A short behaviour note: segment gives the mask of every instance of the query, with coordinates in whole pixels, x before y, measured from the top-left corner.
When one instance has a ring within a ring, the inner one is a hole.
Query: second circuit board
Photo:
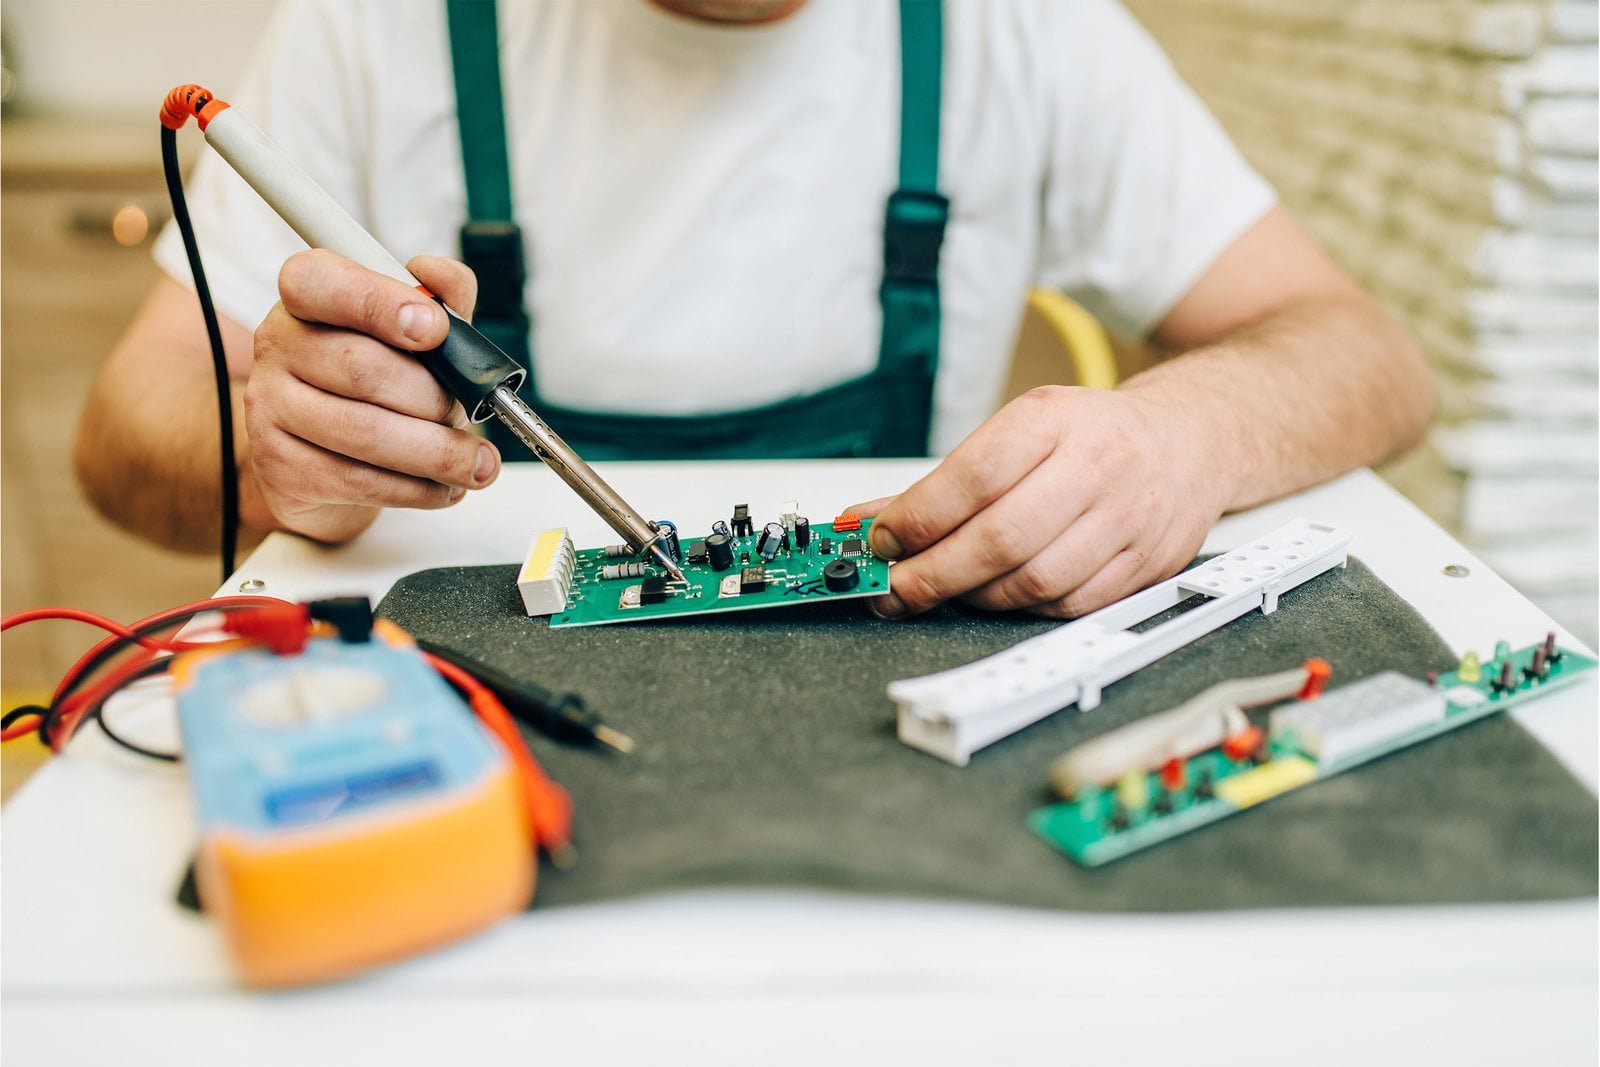
[[[577,550],[565,609],[550,616],[551,627],[594,625],[798,605],[822,600],[882,595],[889,591],[889,564],[873,555],[869,543],[871,520],[842,515],[833,522],[813,525],[792,515],[762,528],[754,527],[741,504],[731,526],[719,522],[707,536],[681,540],[678,556],[686,579],[682,583],[670,578],[660,567],[604,547]]]

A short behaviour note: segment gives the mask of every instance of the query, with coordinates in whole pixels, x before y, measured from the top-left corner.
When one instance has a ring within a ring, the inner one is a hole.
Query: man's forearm
[[[1305,487],[1357,466],[1379,463],[1420,441],[1433,410],[1433,383],[1425,361],[1408,333],[1373,300],[1363,296],[1301,302],[1127,380],[1121,391],[1148,401],[1159,419],[1178,422],[1206,458],[1205,469],[1215,472],[1218,502],[1224,510],[1239,510]]]
[[[75,464],[79,482],[94,505],[114,522],[167,547],[190,552],[215,551],[221,533],[219,436],[214,379],[207,367],[185,365],[181,372],[171,368],[157,380],[129,374],[102,373],[90,397],[77,437]],[[240,470],[240,548],[254,545],[271,527],[271,521],[248,472],[248,440],[243,428],[242,382],[234,381],[232,391],[236,457]]]

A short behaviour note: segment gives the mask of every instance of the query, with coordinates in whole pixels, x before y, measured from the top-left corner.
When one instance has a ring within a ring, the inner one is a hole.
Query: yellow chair
[[[1076,384],[1092,388],[1114,388],[1118,380],[1118,365],[1109,338],[1098,320],[1080,305],[1059,291],[1035,288],[1029,295],[1028,306],[1050,325],[1064,348],[1073,368]]]

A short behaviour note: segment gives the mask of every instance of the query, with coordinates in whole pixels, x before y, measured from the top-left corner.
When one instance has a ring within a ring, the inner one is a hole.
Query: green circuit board
[[[756,523],[748,534],[727,534],[732,564],[718,569],[708,557],[707,537],[680,538],[684,582],[671,579],[657,563],[640,564],[625,577],[607,577],[607,568],[638,561],[597,548],[578,550],[565,609],[550,616],[551,627],[596,625],[800,605],[822,601],[881,595],[890,590],[889,564],[872,554],[869,541],[870,518],[810,525],[804,548],[789,529],[780,548],[768,558],[760,551],[764,527]]]
[[[1503,645],[1493,659],[1480,665],[1475,681],[1462,681],[1460,669],[1442,673],[1431,686],[1443,696],[1443,717],[1332,759],[1320,759],[1305,749],[1291,732],[1266,735],[1262,748],[1247,758],[1232,760],[1218,748],[1199,753],[1185,761],[1182,788],[1165,789],[1158,770],[1147,775],[1141,791],[1135,781],[1134,793],[1150,800],[1131,807],[1121,801],[1116,788],[1087,788],[1075,799],[1038,808],[1029,814],[1027,824],[1034,833],[1084,867],[1097,867],[1236,814],[1265,801],[1487,717],[1571,683],[1595,669],[1596,660],[1564,648],[1539,671],[1531,670],[1539,644],[1513,651]],[[1501,685],[1505,663],[1511,663],[1510,686]]]

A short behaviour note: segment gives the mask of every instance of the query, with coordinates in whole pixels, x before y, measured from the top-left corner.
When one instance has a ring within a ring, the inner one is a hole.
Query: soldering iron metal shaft
[[[647,555],[676,579],[685,580],[682,571],[660,544],[660,532],[624,500],[508,386],[500,385],[486,400],[500,420],[536,455],[565,482],[640,555]]]
[[[415,354],[450,394],[459,399],[474,423],[496,416],[565,482],[640,556],[647,556],[681,582],[683,571],[659,543],[660,531],[629,505],[568,445],[515,394],[527,371],[464,320],[451,312],[447,340],[435,350]],[[247,117],[219,100],[208,107],[200,122],[209,143],[311,247],[329,249],[368,268],[427,292],[424,286]]]

